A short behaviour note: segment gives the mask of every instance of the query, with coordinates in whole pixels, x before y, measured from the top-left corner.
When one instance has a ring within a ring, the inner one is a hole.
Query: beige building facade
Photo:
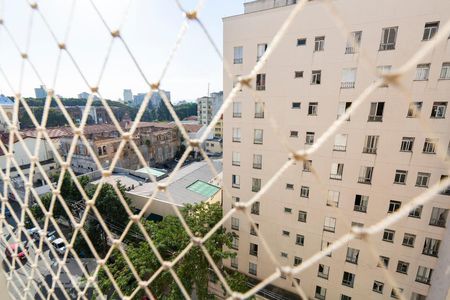
[[[310,257],[348,232],[352,226],[369,226],[388,216],[449,174],[450,115],[447,110],[450,97],[450,40],[445,40],[424,57],[414,70],[405,73],[400,82],[409,91],[410,97],[391,85],[378,88],[350,117],[341,128],[310,157],[311,162],[297,162],[286,171],[251,210],[260,232],[280,265],[295,266]],[[309,1],[291,25],[277,48],[248,88],[242,88],[224,115],[224,136],[223,177],[224,191],[224,215],[236,201],[247,202],[280,168],[289,158],[289,149],[297,150],[310,147],[377,77],[376,73],[398,68],[422,46],[429,41],[450,18],[450,2],[442,0],[420,1],[392,0],[338,0],[333,2],[348,27],[349,37],[344,35],[320,1]],[[411,300],[446,299],[449,289],[450,240],[448,213],[450,206],[450,188],[425,205],[411,212],[408,217],[366,240],[355,239],[292,279],[278,279],[264,291],[267,299],[295,299],[293,281],[297,281],[310,299],[392,299],[396,297],[393,284],[387,279],[379,260],[383,262],[404,297]],[[245,14],[224,18],[224,58],[232,64],[233,80],[224,71],[224,94],[229,95],[237,76],[249,74],[293,9],[293,1],[260,1],[245,3]],[[272,262],[259,237],[253,232],[247,219],[242,213],[235,213],[225,226],[236,235],[233,245],[238,257],[227,262],[227,266],[248,275],[253,285],[276,271],[276,265]],[[362,51],[373,66],[369,69],[362,58]],[[269,118],[276,120],[278,128],[274,130]]]

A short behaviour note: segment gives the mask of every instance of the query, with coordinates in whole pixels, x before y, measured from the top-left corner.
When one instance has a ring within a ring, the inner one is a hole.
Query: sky
[[[22,53],[26,53],[40,77],[36,76],[30,64],[24,64],[23,68],[20,54],[4,29],[0,26],[0,64],[14,90],[9,87],[4,78],[0,74],[0,94],[11,95],[19,91],[26,97],[34,97],[34,89],[43,82],[48,88],[52,88],[62,97],[76,97],[79,93],[90,90],[65,52],[61,56],[57,76],[55,76],[59,50],[41,18],[36,14],[31,18],[31,10],[26,0],[0,0],[0,15]],[[154,82],[159,79],[170,53],[176,42],[184,17],[173,0],[94,0],[109,27],[115,29],[122,23],[120,32],[150,82]],[[161,89],[171,91],[172,101],[191,100],[206,95],[210,83],[210,92],[222,90],[222,63],[200,28],[195,22],[191,22],[182,43],[161,83]],[[86,79],[92,87],[97,85],[111,39],[111,35],[99,18],[88,0],[77,0],[66,44]],[[148,87],[119,40],[115,40],[98,89],[104,98],[116,100],[123,97],[123,89],[132,89],[133,93],[148,92]],[[205,2],[199,16],[222,52],[222,17],[243,13],[243,0],[210,0]],[[36,1],[59,41],[63,41],[69,21],[72,1],[66,0]],[[198,1],[192,0],[179,0],[187,10],[193,9]],[[128,6],[128,14],[123,17]],[[31,32],[29,40],[27,32]]]

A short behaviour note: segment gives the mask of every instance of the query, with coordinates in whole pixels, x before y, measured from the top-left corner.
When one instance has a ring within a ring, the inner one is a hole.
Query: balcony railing
[[[394,50],[395,48],[395,43],[381,43],[380,46],[379,50],[381,51],[388,50]]]
[[[366,213],[364,212],[367,212],[367,206],[359,205],[354,205],[354,211],[362,212]]]
[[[426,284],[430,284],[430,277],[417,275],[416,280],[418,282]]]
[[[265,90],[265,85],[256,85],[256,90],[263,91],[261,90]]]
[[[372,154],[376,154],[377,150],[377,148],[373,148],[365,147],[363,149],[363,153]]]
[[[383,117],[384,116],[376,115],[369,115],[368,120],[368,121],[375,122],[381,122]]]
[[[231,225],[231,229],[235,230],[239,230],[239,225],[233,224]]]
[[[234,64],[242,64],[243,63],[243,59],[241,58],[234,58],[233,61]]]
[[[264,112],[255,112],[255,113],[254,117],[257,118],[264,118]]]
[[[430,221],[429,225],[431,225],[441,227],[445,227],[446,220],[441,218],[437,219],[439,218],[431,218]]]
[[[254,144],[263,144],[263,139],[254,139]]]
[[[253,163],[253,169],[262,169],[262,164],[260,163]]]
[[[371,178],[361,177],[358,178],[358,183],[371,184]]]
[[[426,255],[431,256],[437,257],[438,255],[438,249],[432,248],[424,248],[422,254]]]
[[[315,298],[321,300],[325,300],[325,296],[317,293],[315,294]]]
[[[232,161],[232,165],[235,166],[240,166],[240,161]]]
[[[334,145],[333,148],[334,151],[340,151],[345,152],[346,150],[346,145]]]
[[[341,82],[341,89],[348,89],[355,88],[355,82]]]
[[[345,49],[345,54],[352,54],[356,53],[356,49],[355,47],[347,46]]]
[[[341,180],[342,180],[342,174],[330,174],[330,179]]]
[[[241,142],[241,138],[239,137],[233,137],[232,140],[234,142]]]
[[[233,117],[236,118],[241,118],[242,114],[241,112],[233,112]]]
[[[335,230],[335,227],[329,226],[324,225],[323,230],[329,232],[333,232],[334,234]]]

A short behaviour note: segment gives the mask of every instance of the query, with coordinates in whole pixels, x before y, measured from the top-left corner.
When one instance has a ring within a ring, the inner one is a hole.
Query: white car
[[[34,228],[27,229],[28,234],[33,237],[34,235],[39,233],[40,229],[37,227],[32,227]]]
[[[52,243],[55,248],[56,252],[60,255],[64,255],[64,254],[66,250],[66,246],[62,238],[56,238]]]

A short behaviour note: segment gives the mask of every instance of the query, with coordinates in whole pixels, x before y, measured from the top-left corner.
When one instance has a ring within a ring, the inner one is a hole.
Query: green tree
[[[190,242],[190,238],[182,226],[180,220],[175,216],[168,216],[158,223],[142,220],[147,232],[165,261],[173,261]],[[212,298],[208,291],[208,271],[210,266],[199,246],[193,246],[187,254],[174,266],[174,270],[179,277],[187,291],[190,295],[194,290],[198,299],[208,299]],[[222,217],[222,207],[218,204],[200,203],[193,205],[186,205],[181,212],[192,232],[198,237],[205,236]],[[127,245],[126,252],[141,278],[147,280],[159,269],[160,264],[155,255],[146,241]],[[120,251],[114,251],[112,258],[107,262],[110,270],[122,291],[128,295],[137,287],[137,283]],[[227,232],[221,227],[206,241],[205,246],[212,258],[221,267],[221,260],[233,256],[232,252],[224,250],[224,246],[231,246],[232,234]],[[183,299],[182,294],[169,271],[164,271],[150,284],[149,288],[157,299]],[[99,274],[99,281],[102,291],[114,299],[118,298],[110,281],[103,269]],[[233,276],[233,286],[242,290],[242,277]],[[139,299],[145,294],[142,290],[133,299]]]

